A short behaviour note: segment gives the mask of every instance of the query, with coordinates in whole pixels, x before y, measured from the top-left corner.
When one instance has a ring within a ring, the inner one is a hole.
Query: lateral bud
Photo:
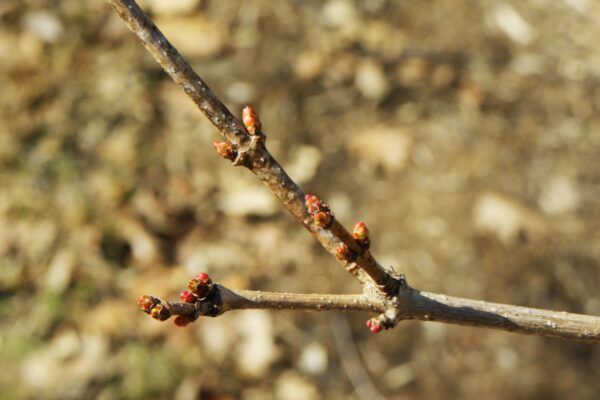
[[[356,256],[349,248],[345,243],[341,243],[336,247],[335,251],[335,255],[338,260],[349,262],[353,261],[356,257]]]
[[[370,242],[369,231],[364,222],[360,221],[355,224],[353,231],[353,236],[358,243],[362,248],[366,250],[370,247]]]
[[[245,106],[242,111],[242,119],[245,126],[250,135],[256,136],[262,134],[262,128],[260,120],[255,110],[252,106]]]
[[[235,160],[237,156],[237,152],[234,148],[230,143],[224,142],[214,141],[213,145],[217,153],[218,154],[222,157],[231,161]]]

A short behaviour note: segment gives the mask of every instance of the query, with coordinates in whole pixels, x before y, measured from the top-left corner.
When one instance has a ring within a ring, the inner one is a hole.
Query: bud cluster
[[[157,319],[163,321],[167,319],[171,316],[171,311],[168,305],[163,304],[161,300],[153,296],[147,295],[143,295],[138,297],[138,305],[145,313],[149,314],[152,318]]]
[[[312,194],[307,194],[305,197],[305,202],[308,212],[312,217],[316,225],[323,228],[329,228],[333,222],[334,218],[334,215],[327,204],[321,200],[316,196]]]
[[[209,275],[203,272],[198,272],[193,279],[188,282],[188,290],[182,291],[179,295],[180,299],[185,303],[196,304],[196,310],[199,302],[203,301],[213,290],[215,285]],[[158,320],[163,321],[171,317],[173,313],[173,309],[177,310],[178,308],[156,297],[149,295],[142,295],[137,298],[139,307],[153,318]],[[186,326],[198,318],[198,313],[187,315],[177,315],[174,321],[175,325],[182,327]],[[178,313],[182,311],[176,311]]]

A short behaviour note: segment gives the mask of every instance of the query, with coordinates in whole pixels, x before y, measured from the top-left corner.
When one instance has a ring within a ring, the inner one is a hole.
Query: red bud
[[[195,278],[206,284],[211,283],[212,283],[212,281],[208,274],[204,272],[197,272]]]
[[[382,327],[378,320],[372,319],[366,321],[366,325],[370,330],[372,333],[376,333],[380,332],[382,328]]]
[[[182,292],[181,292],[179,296],[182,301],[189,303],[194,303],[197,299],[196,295],[187,290],[186,290]]]

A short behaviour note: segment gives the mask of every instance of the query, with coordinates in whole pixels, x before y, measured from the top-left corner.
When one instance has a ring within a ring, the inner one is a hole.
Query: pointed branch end
[[[183,303],[171,303],[164,301],[157,297],[150,295],[143,295],[138,297],[137,302],[142,311],[159,321],[164,321],[168,319],[172,316],[176,316],[174,321],[175,325],[182,327],[186,326],[195,321],[200,315],[215,316],[221,312],[221,298],[215,284],[207,274],[203,272],[198,272],[193,279],[189,280],[187,285],[188,289],[181,292],[179,296]]]

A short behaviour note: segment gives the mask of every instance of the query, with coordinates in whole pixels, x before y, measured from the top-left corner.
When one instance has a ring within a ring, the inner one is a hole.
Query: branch
[[[357,223],[352,234],[336,220],[328,205],[314,195],[306,195],[271,155],[265,145],[266,138],[254,109],[248,107],[243,110],[243,126],[214,94],[133,0],[107,0],[168,74],[185,91],[228,142],[215,143],[216,152],[237,166],[244,166],[252,171],[282,202],[295,219],[299,222],[364,285],[363,295],[323,295],[238,291],[216,284],[204,273],[200,273],[187,284],[190,290],[181,293],[182,303],[170,303],[149,295],[141,296],[138,300],[140,307],[154,318],[164,320],[176,314],[176,325],[186,325],[201,316],[217,316],[229,310],[251,308],[282,309],[367,311],[382,313],[366,322],[372,333],[393,327],[401,320],[415,319],[500,329],[520,333],[550,336],[600,343],[600,317],[550,311],[464,299],[418,291],[409,286],[403,276],[398,276],[382,267],[369,252],[370,239],[368,230],[362,222]]]
[[[401,310],[398,316],[398,320],[412,319],[491,328],[520,333],[565,338],[600,343],[600,317],[545,310],[473,300],[419,291],[406,286],[397,307]],[[389,312],[388,304],[375,296],[365,294],[357,295],[305,294],[236,290],[214,283],[207,277],[208,285],[201,296],[190,295],[189,291],[182,292],[180,297],[188,302],[178,303],[169,303],[152,296],[141,296],[139,302],[142,309],[151,315],[157,305],[164,304],[167,311],[152,316],[163,321],[173,315],[186,317],[190,323],[200,316],[216,317],[228,311],[247,309],[330,311],[357,311],[377,313]],[[369,320],[372,324],[377,321]]]

